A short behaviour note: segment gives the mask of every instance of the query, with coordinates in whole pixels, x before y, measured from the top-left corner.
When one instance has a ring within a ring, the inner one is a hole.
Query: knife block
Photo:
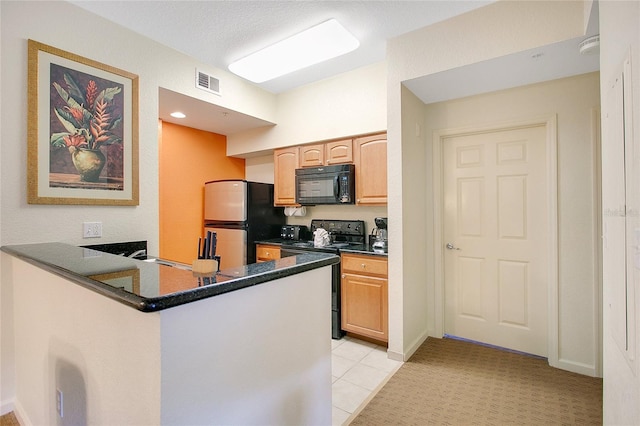
[[[200,274],[211,274],[216,273],[219,269],[219,265],[218,260],[214,259],[197,259],[193,261],[192,268],[192,272]]]

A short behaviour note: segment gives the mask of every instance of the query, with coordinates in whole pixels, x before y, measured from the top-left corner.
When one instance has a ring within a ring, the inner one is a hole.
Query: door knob
[[[447,249],[450,250],[461,250],[461,249],[456,247],[452,244],[451,243],[447,243],[446,246]]]

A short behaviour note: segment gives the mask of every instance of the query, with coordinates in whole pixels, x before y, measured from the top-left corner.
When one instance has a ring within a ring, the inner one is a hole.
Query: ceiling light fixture
[[[170,115],[175,118],[186,118],[186,115],[184,113],[180,112],[174,112],[170,114]]]
[[[359,41],[340,24],[335,19],[331,19],[245,57],[229,65],[229,70],[235,74],[256,83],[261,83],[292,72],[347,53],[356,49],[360,45]]]

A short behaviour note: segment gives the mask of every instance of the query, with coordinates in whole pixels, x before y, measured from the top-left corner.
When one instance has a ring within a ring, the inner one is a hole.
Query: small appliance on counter
[[[373,252],[379,252],[383,253],[388,251],[388,239],[387,218],[378,217],[374,219],[377,229],[376,237],[372,245]]]
[[[296,241],[303,240],[308,240],[310,237],[310,233],[308,227],[304,225],[283,225],[281,228],[281,233],[280,237],[284,240],[292,240]]]

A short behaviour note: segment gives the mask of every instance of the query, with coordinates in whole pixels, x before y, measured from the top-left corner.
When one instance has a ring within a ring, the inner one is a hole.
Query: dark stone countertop
[[[370,245],[364,244],[354,244],[346,247],[342,247],[338,248],[340,253],[349,253],[369,255],[378,256],[388,257],[388,252],[382,252],[374,251]],[[254,242],[257,244],[265,244],[281,246],[286,246],[294,248],[293,245],[299,241],[291,240],[286,240],[279,238],[274,239],[262,240]]]
[[[339,257],[333,254],[311,252],[274,261],[252,264],[205,275],[193,273],[189,268],[174,267],[151,261],[138,260],[62,243],[42,243],[38,244],[12,245],[0,247],[2,251],[113,299],[145,312],[154,312],[278,279],[314,269],[339,263]]]

